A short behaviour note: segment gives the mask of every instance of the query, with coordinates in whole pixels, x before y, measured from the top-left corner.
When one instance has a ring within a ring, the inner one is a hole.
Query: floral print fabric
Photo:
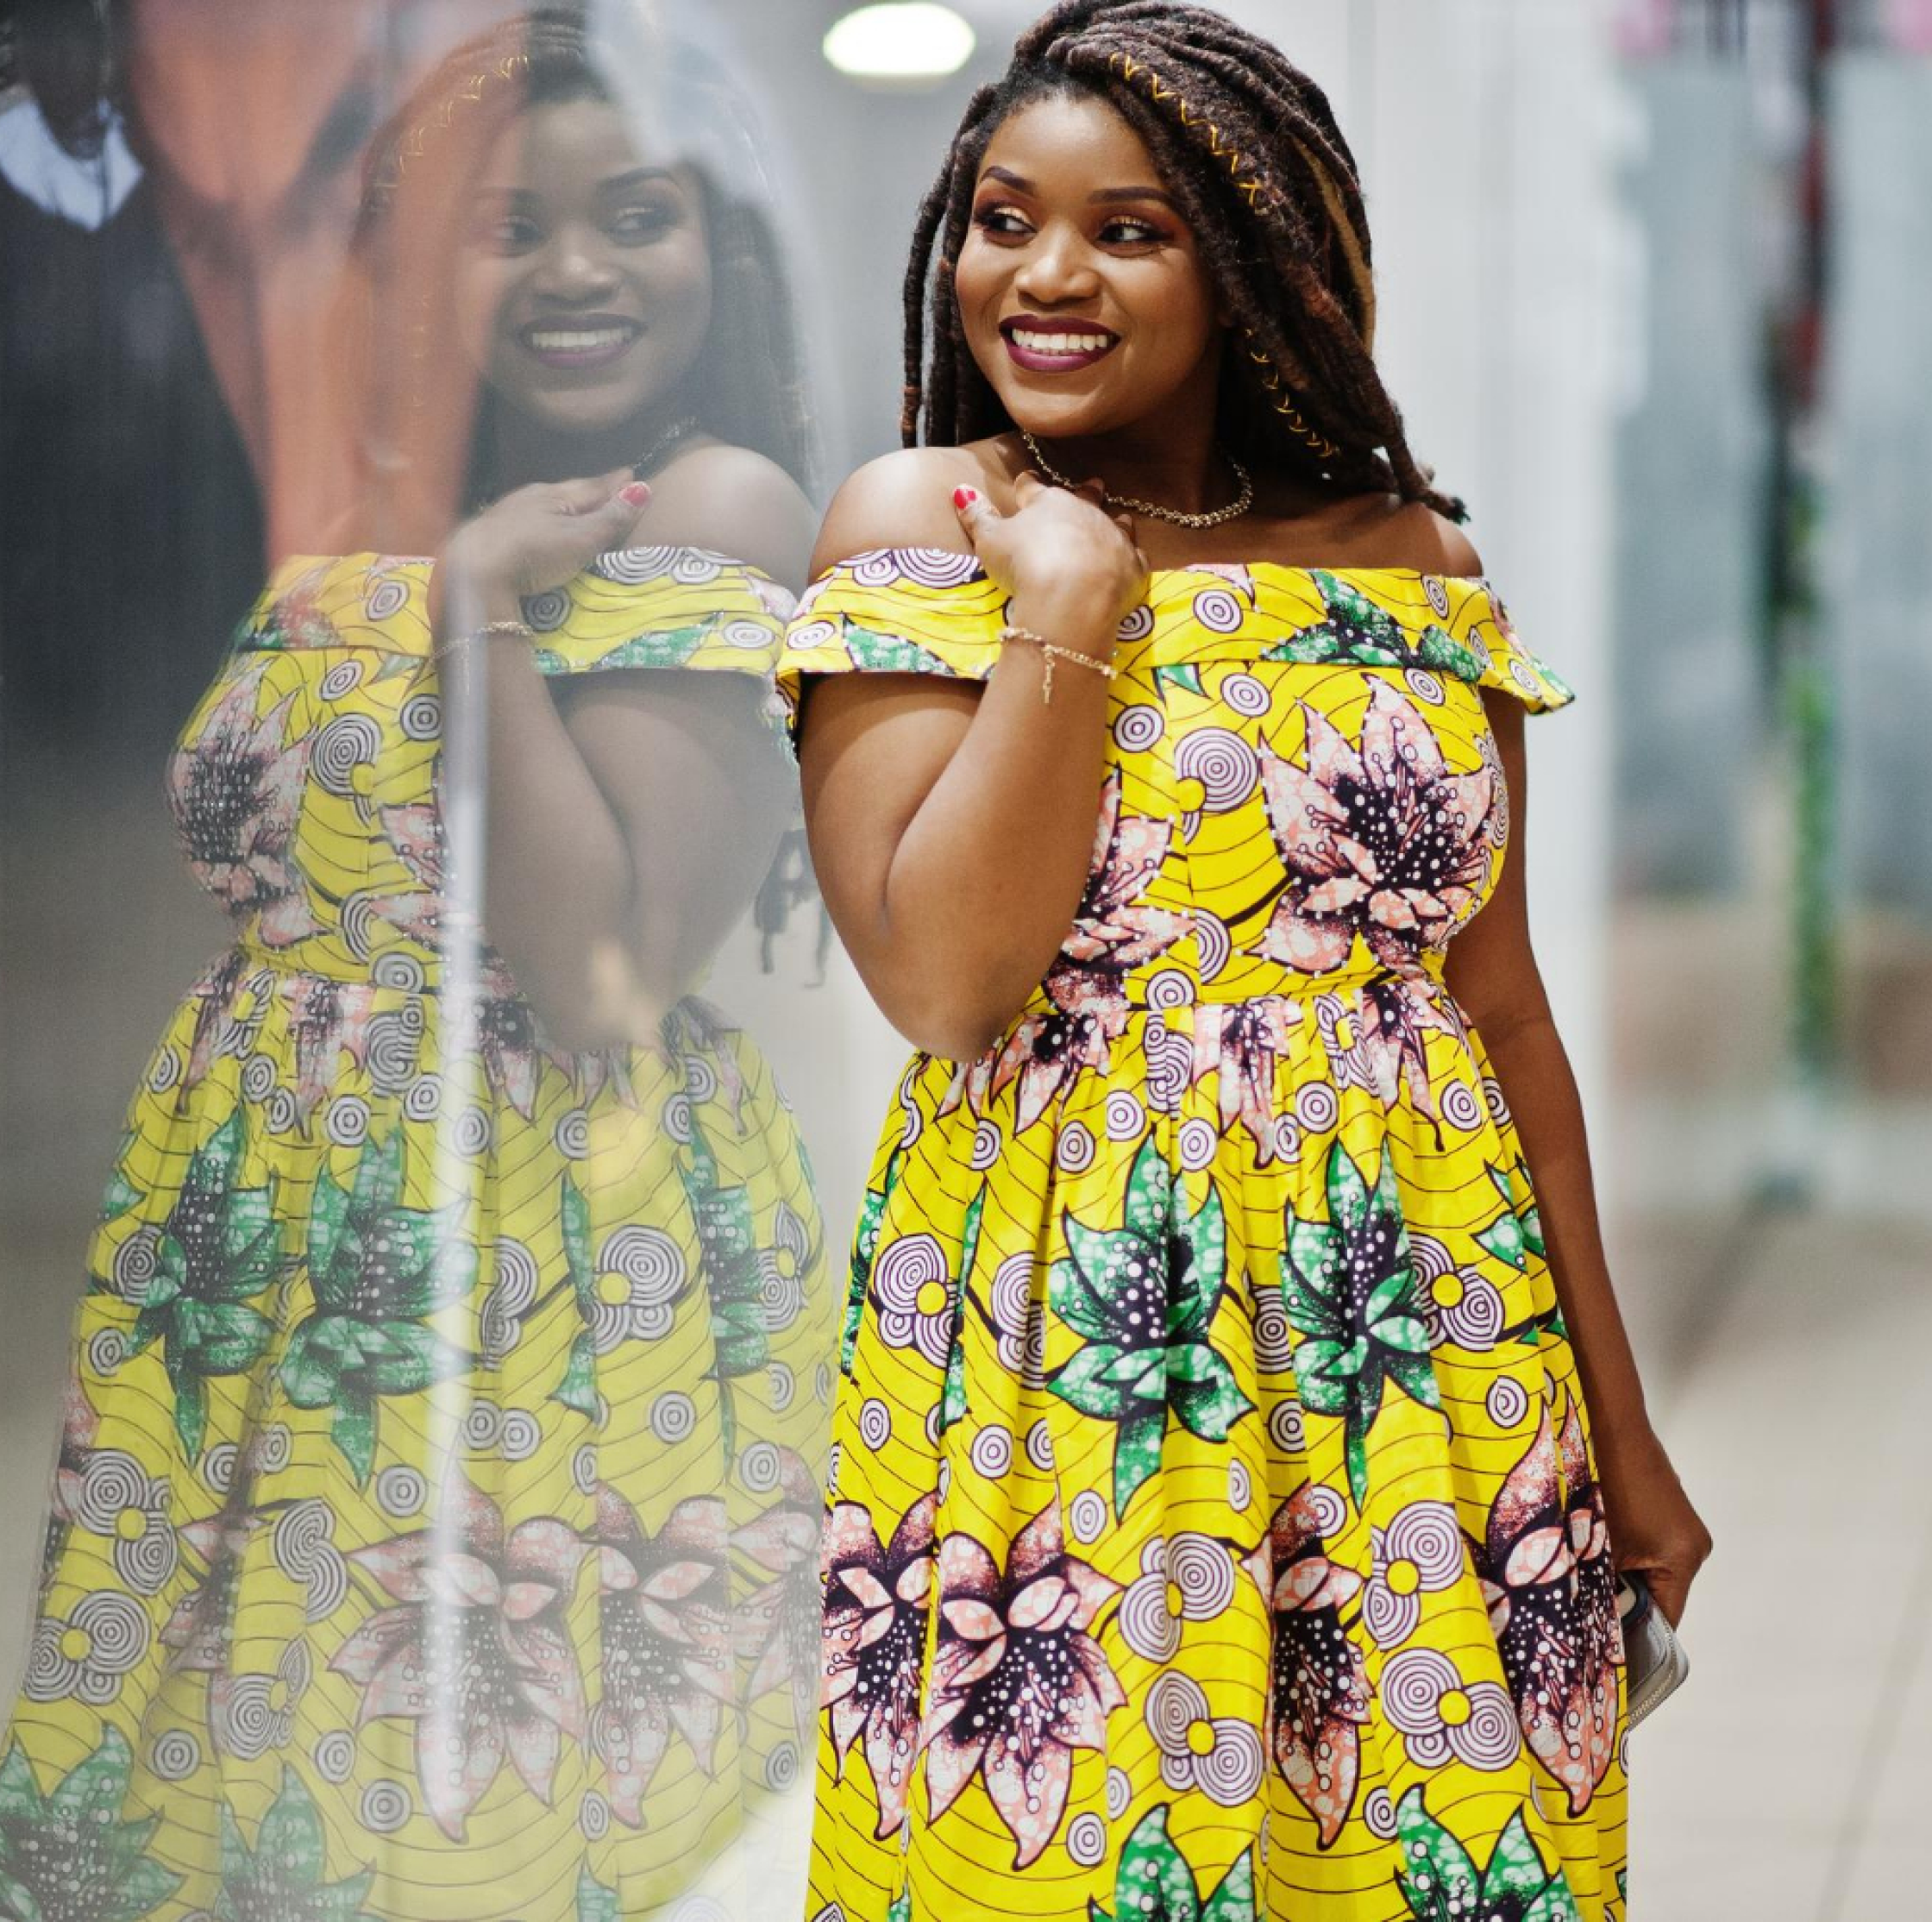
[[[896,1922],[970,1914],[1154,1922],[1618,1922],[1625,1806],[1620,1644],[1601,1498],[1527,1168],[1482,1040],[1442,982],[1447,945],[1493,890],[1509,845],[1508,800],[1484,692],[1546,711],[1571,699],[1482,581],[1264,565],[1163,569],[1121,628],[1090,880],[1060,957],[1002,1038],[975,1062],[913,1058],[882,1134],[851,1264],[830,1518],[823,1545],[825,1648],[812,1912],[823,1922]],[[1003,600],[971,557],[920,550],[861,555],[810,589],[789,631],[778,682],[794,715],[807,676],[868,669],[984,679],[998,659]]]
[[[650,1046],[579,1056],[553,1047],[499,960],[483,949],[473,1033],[452,1040],[438,768],[442,700],[426,615],[427,563],[371,556],[288,562],[272,581],[179,744],[169,787],[195,874],[233,913],[235,938],[169,1023],[137,1094],[89,1258],[44,1571],[24,1686],[0,1758],[0,1909],[49,1922],[315,1918],[317,1922],[615,1922],[676,1894],[759,1799],[799,1775],[816,1701],[818,1442],[832,1379],[819,1219],[793,1121],[750,1041],[702,1002],[680,1002]],[[620,553],[526,608],[546,673],[644,668],[768,675],[790,598],[753,569],[692,549]]]

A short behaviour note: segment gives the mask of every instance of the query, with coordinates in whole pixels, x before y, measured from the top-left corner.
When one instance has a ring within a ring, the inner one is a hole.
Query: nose
[[[582,304],[609,293],[618,279],[601,236],[592,229],[574,223],[558,229],[543,251],[534,283],[538,292],[569,304]]]
[[[1054,223],[1042,229],[1026,251],[1014,278],[1015,291],[1043,306],[1092,298],[1100,292],[1100,280],[1094,263],[1093,254],[1084,237],[1065,223]]]

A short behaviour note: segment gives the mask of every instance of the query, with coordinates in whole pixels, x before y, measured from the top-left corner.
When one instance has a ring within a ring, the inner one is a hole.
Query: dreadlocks
[[[1408,448],[1400,413],[1377,374],[1372,355],[1375,309],[1370,235],[1354,160],[1323,91],[1273,46],[1207,8],[1173,0],[1063,0],[1019,39],[1006,77],[975,93],[918,220],[905,286],[906,385],[901,424],[904,441],[956,444],[1014,424],[969,354],[954,294],[954,271],[969,229],[979,169],[994,133],[1017,108],[1057,93],[1085,93],[1106,99],[1141,137],[1187,215],[1220,298],[1233,317],[1219,390],[1222,438],[1259,463],[1291,470],[1344,492],[1394,492],[1461,521],[1463,503],[1434,489]]]

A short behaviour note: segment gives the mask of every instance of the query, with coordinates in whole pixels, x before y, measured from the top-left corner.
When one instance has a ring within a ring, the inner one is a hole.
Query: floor
[[[1932,965],[1923,935],[1860,934],[1847,1055],[1872,1093],[1829,1101],[1783,1090],[1761,1038],[1778,997],[1776,946],[1736,925],[1751,909],[1650,904],[1620,914],[1617,981],[1684,981],[1682,1000],[1662,1008],[1635,996],[1615,1012],[1621,1091],[1603,1133],[1617,1176],[1605,1204],[1615,1259],[1662,1428],[1719,1543],[1685,1624],[1692,1680],[1635,1739],[1635,1922],[1885,1922],[1932,1914],[1923,1838],[1932,1784],[1932,1031],[1878,1022],[1882,1008],[1932,1008]],[[102,800],[85,868],[49,858],[16,803],[44,785],[19,764],[8,769],[6,849],[0,849],[0,970],[9,986],[0,1042],[0,1667],[8,1674],[18,1660],[78,1253],[129,1075],[171,1000],[219,937],[213,920],[188,914],[153,783]],[[139,969],[104,930],[141,928]]]

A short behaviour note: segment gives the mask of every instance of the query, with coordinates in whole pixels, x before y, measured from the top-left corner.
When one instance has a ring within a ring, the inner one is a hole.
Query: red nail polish
[[[642,507],[651,499],[651,490],[648,483],[641,480],[634,480],[619,490],[619,498],[629,506]]]
[[[978,491],[968,485],[962,485],[954,491],[952,499],[956,510],[963,511],[981,499]]]

